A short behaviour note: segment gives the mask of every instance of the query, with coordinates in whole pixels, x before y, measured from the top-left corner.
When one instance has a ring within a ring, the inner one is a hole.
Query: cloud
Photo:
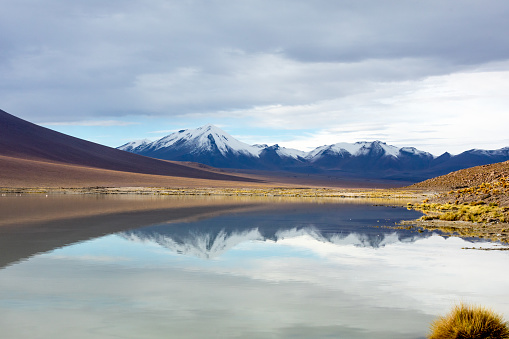
[[[109,126],[122,126],[135,125],[140,123],[122,121],[114,120],[99,120],[95,121],[89,120],[87,121],[82,121],[60,122],[49,122],[43,123],[44,125],[51,126],[104,126],[102,127]]]
[[[384,129],[390,119],[411,125],[423,109],[436,110],[450,123],[464,107],[464,95],[470,103],[474,99],[464,92],[458,93],[456,102],[450,95],[445,99],[430,87],[427,94],[421,85],[450,75],[465,74],[480,70],[506,72],[509,68],[508,1],[491,1],[489,5],[472,0],[411,2],[397,1],[349,1],[335,2],[325,1],[251,0],[239,2],[209,1],[152,1],[148,4],[139,0],[76,3],[59,0],[3,1],[0,17],[1,43],[0,62],[0,100],[5,110],[35,122],[56,121],[77,123],[81,121],[116,120],[128,116],[183,119],[188,118],[187,122],[228,118],[236,118],[242,124],[265,123],[272,128],[301,129],[310,125],[326,133],[332,117],[354,129],[364,126],[382,124],[381,136],[392,131]],[[497,113],[501,106],[500,98],[486,94],[477,98],[479,106],[494,105]],[[425,106],[423,97],[412,96],[413,91],[429,97]],[[387,108],[404,107],[406,115]],[[441,82],[442,89],[456,85]],[[252,117],[255,113],[264,114],[263,118]],[[382,111],[386,120],[378,118]]]
[[[104,256],[86,255],[74,256],[68,255],[64,255],[46,254],[46,257],[53,259],[60,260],[74,260],[90,262],[114,263],[131,260],[129,258],[118,256],[114,257],[110,256]]]
[[[269,114],[259,114],[251,112],[252,116],[257,116],[259,125],[276,125],[286,120],[283,128],[297,128],[327,126],[314,133],[296,138],[292,141],[282,142],[285,146],[299,148],[339,142],[350,142],[380,139],[401,146],[420,146],[425,150],[437,154],[447,150],[454,152],[464,151],[475,145],[483,145],[494,148],[507,146],[508,139],[504,130],[509,122],[509,100],[505,94],[509,89],[509,71],[478,71],[431,77],[420,80],[390,84],[386,84],[375,91],[310,105],[293,107],[272,107]]]

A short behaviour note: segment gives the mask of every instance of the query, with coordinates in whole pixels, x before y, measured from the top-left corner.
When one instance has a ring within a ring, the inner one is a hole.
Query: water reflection
[[[456,301],[465,300],[493,307],[496,311],[509,315],[509,300],[507,296],[509,253],[461,250],[468,244],[465,240],[384,228],[403,218],[413,218],[412,211],[363,205],[299,205],[273,205],[270,209],[204,216],[201,220],[164,224],[160,217],[153,219],[157,225],[100,237],[54,250],[0,270],[0,326],[3,338],[47,338],[71,337],[76,338],[344,338],[416,339],[424,338],[430,321],[445,311]],[[132,214],[119,219],[125,222]],[[481,244],[487,248],[497,244]]]
[[[181,223],[147,227],[120,233],[126,239],[142,242],[154,242],[177,253],[207,259],[218,257],[230,249],[243,242],[250,241],[280,241],[286,238],[293,238],[306,235],[320,242],[328,242],[334,244],[350,244],[358,246],[380,247],[390,243],[401,242],[412,242],[431,233],[419,233],[408,230],[397,230],[389,227],[403,219],[417,218],[420,214],[414,211],[409,211],[399,208],[364,205],[309,205],[283,206],[276,210],[252,213],[230,214],[189,223]]]
[[[240,210],[262,210],[266,205],[247,199],[226,199],[203,197],[192,197],[130,196],[58,195],[53,196],[35,195],[33,196],[12,196],[0,197],[0,268],[39,253],[45,252],[63,246],[113,233],[149,225],[182,221],[191,221]]]

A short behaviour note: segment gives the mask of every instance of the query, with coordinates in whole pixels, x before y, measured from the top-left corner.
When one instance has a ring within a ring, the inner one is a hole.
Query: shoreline
[[[412,220],[402,221],[399,226],[394,227],[396,228],[415,229],[417,230],[438,231],[445,236],[456,236],[462,238],[476,238],[492,242],[499,242],[505,245],[509,245],[509,223],[479,223],[464,221],[423,220],[416,219],[418,220]],[[504,247],[503,250],[509,250],[509,248]]]
[[[244,188],[218,188],[214,187],[192,188],[182,187],[178,188],[158,187],[98,187],[62,187],[58,188],[42,187],[34,187],[30,188],[24,187],[0,187],[0,194],[104,194],[108,195],[112,194],[157,195],[187,195],[220,196],[290,197],[335,198],[371,198],[394,199],[407,199],[408,202],[416,202],[430,197],[436,194],[435,192],[428,192],[423,190],[393,189],[340,188],[288,187]]]
[[[441,191],[431,191],[415,189],[395,188],[391,189],[317,188],[304,187],[300,188],[278,187],[254,188],[217,188],[209,187],[199,188],[137,187],[101,187],[70,187],[66,188],[34,187],[30,188],[22,187],[4,187],[0,188],[0,196],[23,194],[34,195],[43,194],[50,195],[132,195],[155,196],[196,196],[229,197],[287,198],[300,199],[314,198],[320,200],[340,199],[365,200],[381,205],[406,207],[421,211],[418,207],[421,201],[440,195]],[[413,228],[417,230],[436,230],[447,236],[457,236],[463,238],[476,238],[505,244],[509,244],[509,223],[458,221],[441,220],[437,219],[429,220],[418,219],[402,221],[396,228]]]

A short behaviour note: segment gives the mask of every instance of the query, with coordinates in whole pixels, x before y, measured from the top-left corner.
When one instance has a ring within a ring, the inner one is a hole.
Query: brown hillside
[[[178,176],[145,174],[108,170],[90,167],[16,158],[0,156],[0,188],[60,187],[74,188],[89,187],[179,187],[262,187],[275,185],[267,182],[255,182],[224,180],[212,180],[204,178],[193,178]]]
[[[461,189],[495,182],[501,178],[509,178],[509,161],[487,165],[478,166],[457,171],[441,176],[437,177],[409,186],[411,188],[437,190],[442,190]]]
[[[509,161],[505,162],[474,167],[458,171],[442,176],[434,178],[409,186],[411,188],[437,190],[442,191],[442,193],[430,199],[429,203],[462,205],[460,204],[481,205],[489,205],[504,207],[502,211],[504,215],[509,219],[509,187]],[[506,220],[505,216],[501,219]]]
[[[111,181],[111,177],[123,173],[139,174],[205,180],[230,181],[249,183],[261,182],[260,180],[218,172],[174,162],[170,162],[141,156],[94,143],[57,132],[26,121],[0,110],[0,155],[2,159],[0,163],[0,186],[9,186],[13,183],[30,183],[36,182],[40,178],[44,182],[55,179],[69,177],[78,183],[82,180],[78,177],[72,178],[74,171],[67,166],[77,166],[79,173],[87,172],[85,182],[94,182]],[[92,173],[83,168],[107,170],[111,171],[105,180],[102,180],[100,175],[94,178],[100,172]],[[36,169],[42,167],[46,169],[53,168],[39,173]],[[60,169],[49,164],[64,166]],[[33,161],[32,165],[26,162]],[[159,180],[150,180],[154,182]]]

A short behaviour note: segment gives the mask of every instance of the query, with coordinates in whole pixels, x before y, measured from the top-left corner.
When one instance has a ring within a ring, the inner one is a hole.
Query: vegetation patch
[[[446,221],[466,221],[478,223],[507,223],[509,220],[509,207],[501,207],[495,203],[486,204],[485,202],[481,201],[459,204],[453,204],[447,203],[443,204],[439,203],[428,203],[424,202],[419,204],[408,203],[408,208],[421,211],[425,214],[420,220],[432,220],[436,219]]]
[[[461,304],[454,307],[450,313],[444,316],[440,317],[431,324],[429,339],[472,339],[476,338],[495,339],[509,339],[509,327],[508,323],[504,321],[502,316],[484,307]]]
[[[473,187],[481,185],[485,183],[492,183],[502,178],[508,179],[509,175],[509,161],[473,167],[457,171],[441,176],[429,179],[408,187],[412,189],[420,189],[446,191]]]
[[[416,222],[420,227],[430,230],[438,230],[446,234],[452,234],[464,237],[474,237],[509,243],[509,162],[480,166],[455,172],[414,185],[414,187],[435,185],[435,189],[448,187],[449,188],[417,204],[408,203],[408,208],[421,211],[425,214]]]
[[[404,189],[394,189],[390,190],[380,189],[346,189],[278,187],[256,188],[189,188],[183,187],[179,188],[173,187],[85,187],[82,188],[0,188],[0,194],[30,194],[35,193],[58,194],[125,194],[187,196],[243,196],[266,197],[314,198],[349,198],[378,199],[377,201],[383,203],[404,206],[407,201],[412,201],[416,202],[430,195],[420,191]]]

